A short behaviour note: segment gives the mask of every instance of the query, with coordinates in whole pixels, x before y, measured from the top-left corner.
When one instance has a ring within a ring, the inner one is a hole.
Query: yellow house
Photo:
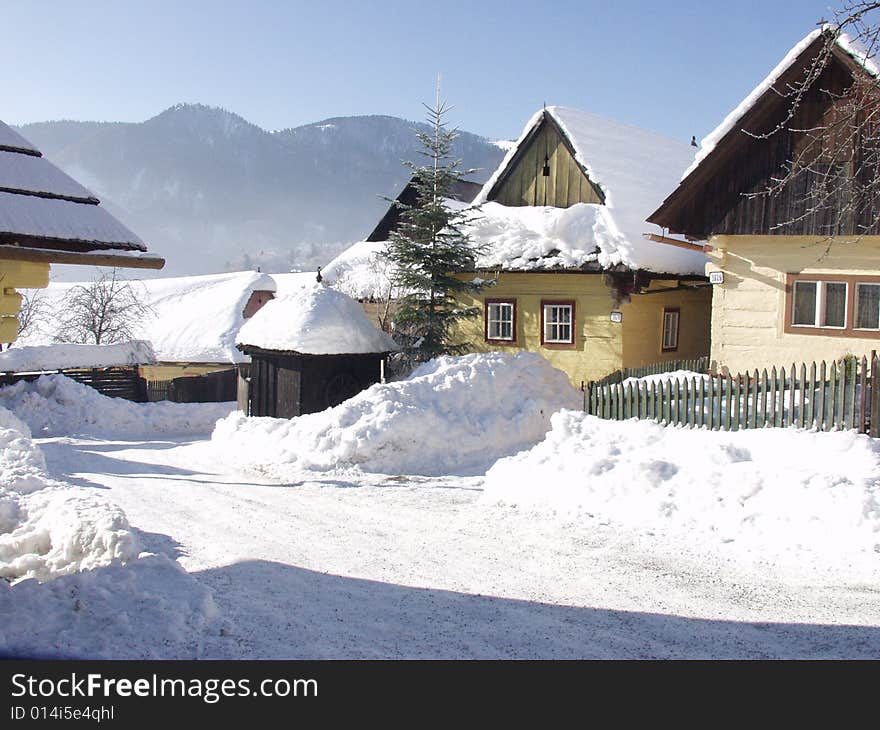
[[[565,372],[574,385],[601,377],[619,368],[707,356],[709,343],[710,290],[704,275],[705,259],[702,246],[646,233],[646,218],[693,159],[694,150],[690,145],[592,114],[562,107],[548,107],[536,113],[474,202],[481,206],[465,229],[483,250],[469,276],[490,282],[476,297],[465,297],[461,303],[481,309],[482,317],[462,323],[454,338],[474,351],[533,350]]]
[[[708,242],[709,271],[713,279],[711,358],[718,367],[734,372],[866,354],[880,346],[880,228],[873,211],[854,205],[853,192],[860,184],[877,185],[874,173],[858,162],[863,156],[854,129],[837,115],[855,81],[869,80],[875,93],[877,69],[850,39],[820,28],[806,36],[724,122],[703,140],[702,149],[680,184],[648,220],[673,232]],[[792,118],[793,88],[804,88]],[[837,138],[820,131],[837,128]],[[788,176],[789,181],[781,187],[774,182]]]
[[[164,267],[164,259],[146,254],[146,247],[140,239],[100,206],[100,201],[89,191],[42,157],[40,151],[7,125],[0,121],[0,290],[0,343],[11,343],[17,338],[21,296],[16,289],[47,287],[51,263],[158,269]]]

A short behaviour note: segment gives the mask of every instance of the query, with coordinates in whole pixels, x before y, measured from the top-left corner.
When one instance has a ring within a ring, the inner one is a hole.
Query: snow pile
[[[193,658],[217,613],[210,592],[165,556],[139,554],[139,543],[123,512],[116,505],[90,492],[53,479],[46,474],[44,456],[31,438],[27,426],[7,410],[0,407],[0,616],[0,656],[37,658],[60,657],[105,658]]]
[[[32,432],[41,436],[66,435],[86,435],[127,438],[210,433],[218,419],[224,417],[235,407],[235,403],[136,403],[122,399],[108,397],[89,387],[61,375],[44,375],[31,382],[22,381],[0,389],[0,406],[8,409],[29,426]]]
[[[145,341],[138,340],[130,342],[106,345],[68,344],[59,344],[19,347],[0,352],[0,372],[31,372],[63,369],[68,368],[93,368],[156,363],[156,358],[150,343]]]
[[[392,339],[373,324],[356,301],[342,293],[318,283],[314,283],[291,293],[271,300],[243,325],[237,337],[237,343],[269,350],[293,351],[305,354],[357,354],[390,352],[398,349]]]
[[[238,412],[219,422],[212,438],[219,456],[273,478],[291,479],[301,470],[328,470],[337,467],[357,467],[364,471],[392,474],[404,473],[429,475],[481,473],[500,457],[511,454],[538,442],[549,429],[550,415],[559,409],[577,407],[581,394],[571,386],[565,375],[537,354],[522,352],[513,355],[494,353],[439,358],[419,367],[406,381],[375,385],[332,409],[291,419],[247,418]]]
[[[0,577],[9,581],[32,577],[45,580],[80,570],[108,564],[115,560],[131,560],[138,554],[137,543],[122,512],[110,503],[47,477],[43,455],[32,440],[28,427],[7,410],[0,408]]]
[[[643,383],[649,384],[654,383],[663,383],[667,381],[674,381],[690,383],[696,380],[698,383],[701,379],[707,382],[711,380],[711,376],[704,373],[699,373],[695,371],[683,370],[676,370],[639,377],[631,377],[622,381],[623,386],[631,385],[634,388]]]
[[[546,113],[555,121],[571,143],[578,161],[591,181],[600,188],[605,198],[604,205],[582,204],[589,208],[598,208],[581,225],[582,239],[571,250],[591,253],[598,250],[600,264],[621,263],[631,268],[667,273],[703,273],[706,259],[702,253],[646,240],[642,235],[648,229],[647,218],[677,185],[681,171],[692,162],[694,149],[687,144],[640,128],[576,109],[554,106],[537,112],[526,125],[518,141],[474,200],[474,204],[485,203],[491,190],[514,159],[516,153]],[[519,208],[499,207],[488,212],[493,216],[509,216],[513,225],[519,225]],[[500,258],[489,253],[488,258]],[[511,253],[518,256],[515,248]]]
[[[0,613],[5,619],[0,626],[0,655],[7,657],[33,658],[134,659],[200,659],[206,637],[217,632],[218,611],[210,592],[174,562],[161,555],[142,554],[140,558],[125,565],[112,565],[59,578],[45,584],[28,580],[9,586],[0,580]]]
[[[484,501],[586,514],[605,522],[673,536],[759,557],[773,552],[787,559],[840,561],[862,557],[876,569],[880,547],[880,443],[852,432],[814,433],[781,428],[730,433],[667,427],[648,421],[605,421],[579,412],[565,411],[553,415],[552,429],[545,440],[529,451],[500,461],[487,474]]]

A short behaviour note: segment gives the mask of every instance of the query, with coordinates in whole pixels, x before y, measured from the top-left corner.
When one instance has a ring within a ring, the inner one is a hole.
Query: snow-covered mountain
[[[390,116],[340,117],[272,133],[227,110],[192,104],[179,104],[142,123],[117,123],[61,121],[27,124],[18,129],[52,161],[95,192],[105,205],[148,243],[151,251],[164,255],[169,260],[164,274],[206,273],[262,266],[264,271],[284,271],[293,267],[312,269],[331,260],[347,244],[368,235],[388,205],[380,196],[395,196],[410,177],[401,160],[416,159],[419,146],[412,129],[418,124]],[[503,150],[485,138],[462,131],[455,152],[468,167],[483,168],[474,179],[485,180],[503,156]]]

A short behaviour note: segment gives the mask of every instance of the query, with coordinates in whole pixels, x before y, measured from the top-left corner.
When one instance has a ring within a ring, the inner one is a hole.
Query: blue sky
[[[4,3],[5,32],[0,54],[4,72],[2,119],[12,124],[60,118],[139,122],[182,100],[222,106],[267,129],[285,128],[334,116],[377,113],[422,119],[422,102],[432,100],[437,72],[442,72],[444,95],[455,107],[450,120],[462,128],[493,137],[514,138],[531,114],[544,103],[574,106],[685,139],[709,132],[820,18],[831,18],[835,4],[826,0],[654,0],[503,2],[336,1],[332,3],[288,1],[94,2],[59,3],[22,0]]]

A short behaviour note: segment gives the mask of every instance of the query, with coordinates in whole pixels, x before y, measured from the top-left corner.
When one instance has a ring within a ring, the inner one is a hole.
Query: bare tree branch
[[[111,344],[135,339],[146,317],[154,315],[152,309],[146,302],[146,290],[143,283],[118,279],[117,270],[113,269],[111,273],[103,273],[91,284],[73,286],[64,299],[63,311],[55,339],[60,342],[103,344]]]

